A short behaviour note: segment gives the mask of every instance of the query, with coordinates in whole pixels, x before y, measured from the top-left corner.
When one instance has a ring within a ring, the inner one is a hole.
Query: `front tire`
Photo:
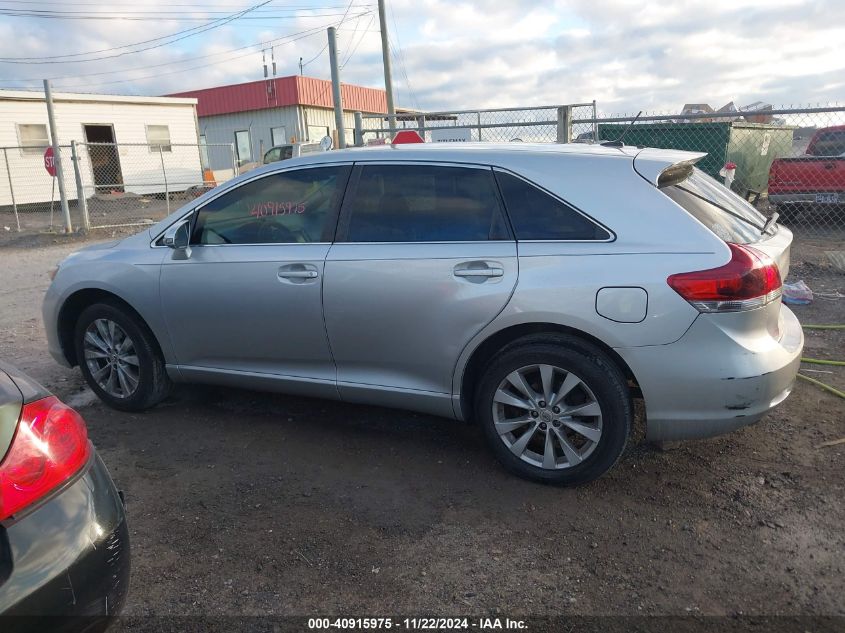
[[[494,454],[507,470],[521,477],[540,482],[561,485],[577,485],[597,479],[612,467],[623,452],[633,419],[633,407],[625,378],[619,369],[602,350],[580,339],[566,335],[531,336],[510,346],[495,358],[479,383],[475,403],[475,411],[487,441]]]
[[[104,403],[116,409],[126,411],[141,411],[152,407],[166,397],[171,387],[160,350],[154,336],[147,326],[133,313],[121,306],[110,303],[97,303],[86,308],[80,315],[75,328],[74,339],[76,354],[83,376],[90,387]]]

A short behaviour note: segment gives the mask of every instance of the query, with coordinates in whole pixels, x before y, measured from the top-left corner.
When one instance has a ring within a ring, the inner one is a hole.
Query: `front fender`
[[[62,312],[74,296],[83,291],[97,291],[110,294],[125,302],[137,312],[155,336],[167,363],[173,363],[173,348],[162,314],[159,288],[161,263],[168,249],[148,248],[133,250],[131,257],[122,249],[83,251],[70,261],[62,264],[44,299],[42,310],[51,356],[57,357],[57,352],[64,356],[59,334],[62,324]],[[60,363],[68,365],[67,359],[56,358]]]

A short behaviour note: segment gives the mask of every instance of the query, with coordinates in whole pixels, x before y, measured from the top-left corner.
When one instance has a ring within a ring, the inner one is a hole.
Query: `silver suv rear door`
[[[451,381],[457,358],[470,339],[495,318],[507,303],[516,284],[518,272],[516,244],[512,236],[490,168],[444,163],[357,163],[343,204],[337,237],[326,258],[323,293],[324,315],[332,353],[337,367],[340,396],[345,400],[393,404],[451,415]],[[415,407],[408,397],[419,399]]]

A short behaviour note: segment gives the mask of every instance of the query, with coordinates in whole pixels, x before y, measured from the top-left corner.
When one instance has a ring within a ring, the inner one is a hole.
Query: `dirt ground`
[[[145,414],[124,414],[103,407],[83,385],[78,371],[57,367],[47,354],[39,308],[51,266],[81,244],[64,238],[22,238],[0,246],[0,356],[32,374],[84,413],[92,438],[127,500],[132,544],[132,579],[126,614],[457,615],[648,614],[671,615],[845,615],[845,445],[819,447],[824,442],[845,437],[845,402],[802,381],[785,404],[758,424],[727,436],[664,450],[633,441],[610,475],[578,489],[558,489],[525,482],[506,474],[488,453],[476,428],[443,419],[384,409],[219,388],[181,387],[168,402]],[[845,276],[829,267],[823,252],[843,245],[808,239],[794,246],[791,280],[802,279],[821,296],[811,305],[793,308],[803,323],[845,323]],[[807,331],[806,356],[845,359],[845,331]],[[806,374],[845,389],[845,369],[805,364]]]

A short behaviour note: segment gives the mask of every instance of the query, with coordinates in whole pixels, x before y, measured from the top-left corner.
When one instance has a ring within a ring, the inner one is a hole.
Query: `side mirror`
[[[190,220],[185,220],[169,227],[165,233],[163,239],[163,244],[168,247],[178,251],[184,251],[186,255],[190,256],[189,236],[190,226]]]

